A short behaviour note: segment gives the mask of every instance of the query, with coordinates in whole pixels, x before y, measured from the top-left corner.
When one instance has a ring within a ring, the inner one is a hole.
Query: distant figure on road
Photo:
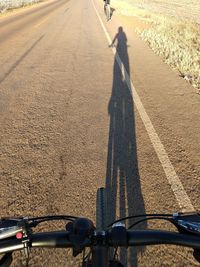
[[[104,11],[108,22],[111,18],[111,11],[110,4],[110,0],[103,0],[104,2]]]

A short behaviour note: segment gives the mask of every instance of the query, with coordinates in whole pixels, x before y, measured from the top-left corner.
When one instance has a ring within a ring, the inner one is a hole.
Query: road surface
[[[110,220],[124,216],[147,212],[172,212],[182,210],[200,209],[199,195],[200,191],[200,148],[200,98],[192,87],[165,64],[148,47],[134,32],[135,24],[129,19],[117,16],[114,12],[111,21],[106,22],[101,0],[53,0],[0,17],[0,144],[1,216],[16,215],[24,215],[69,214],[86,216],[95,220],[95,207],[96,189],[105,185],[109,193],[109,212]],[[125,265],[142,267],[147,266],[198,266],[192,256],[192,251],[184,248],[159,246],[138,248],[128,251],[121,251],[120,256]],[[38,250],[31,253],[30,266],[74,266],[79,259],[73,260],[70,252],[62,250]],[[157,222],[147,227],[162,227],[169,230],[170,225]],[[17,253],[13,266],[23,266]],[[115,47],[109,47],[111,40],[115,40]],[[57,224],[53,223],[48,229],[53,229]]]

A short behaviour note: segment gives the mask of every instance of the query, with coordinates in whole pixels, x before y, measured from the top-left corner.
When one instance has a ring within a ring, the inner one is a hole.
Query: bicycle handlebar
[[[101,229],[99,225],[96,230],[94,225],[92,221],[86,218],[80,218],[64,215],[58,215],[38,217],[28,218],[29,217],[15,218],[2,218],[0,221],[0,253],[6,253],[0,261],[0,266],[3,262],[4,266],[9,266],[9,264],[12,260],[12,252],[19,250],[24,250],[27,260],[29,257],[29,252],[30,248],[37,248],[41,247],[52,248],[72,248],[74,257],[81,253],[84,253],[84,249],[89,246],[91,258],[87,257],[83,259],[83,264],[92,263],[91,267],[109,267],[109,247],[125,247],[151,245],[166,244],[179,245],[195,249],[193,254],[196,260],[200,262],[200,213],[188,213],[180,214],[176,213],[171,216],[167,214],[156,214],[158,215],[146,214],[145,220],[152,219],[160,219],[169,221],[177,228],[178,232],[174,232],[157,230],[127,230],[124,223],[120,222],[127,219],[144,217],[144,215],[137,215],[120,219],[114,222],[110,225],[110,229],[102,231],[97,230],[97,229]],[[32,228],[43,222],[52,220],[67,220],[68,222],[65,227],[65,231],[32,233]],[[133,224],[129,226],[129,229],[133,227],[145,219],[139,219]],[[7,265],[4,264],[5,261]]]
[[[174,232],[163,231],[147,230],[136,230],[132,231],[130,230],[126,230],[126,243],[124,243],[124,240],[117,240],[116,237],[112,235],[112,230],[107,231],[96,232],[89,238],[84,241],[84,247],[90,247],[94,245],[98,239],[102,239],[102,246],[116,247],[117,246],[123,246],[127,247],[132,246],[155,245],[162,244],[168,244],[179,245],[189,247],[196,249],[200,249],[200,238],[196,236]],[[32,248],[46,247],[47,248],[73,248],[73,244],[69,239],[69,233],[66,231],[62,231],[58,232],[53,232],[37,233],[32,235],[29,243],[29,247]],[[9,239],[0,241],[0,253],[5,253],[24,249],[24,244],[22,240],[11,238],[13,239]]]

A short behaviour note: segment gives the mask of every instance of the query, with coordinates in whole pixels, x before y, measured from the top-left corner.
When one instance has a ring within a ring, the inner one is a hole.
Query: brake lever
[[[30,242],[31,232],[31,227],[29,226],[28,219],[27,217],[22,217],[18,218],[1,218],[0,223],[0,240],[10,238],[14,238],[14,237],[20,240],[23,244],[24,248],[24,252],[26,260],[28,263],[29,255]]]
[[[19,233],[21,232],[22,233],[26,230],[27,226],[27,218],[1,218],[0,223],[0,240],[8,238],[15,236]]]
[[[179,231],[179,232],[192,234],[199,235],[200,235],[200,213],[198,212],[189,212],[187,213],[180,213],[174,214],[172,220],[174,224],[177,228]]]

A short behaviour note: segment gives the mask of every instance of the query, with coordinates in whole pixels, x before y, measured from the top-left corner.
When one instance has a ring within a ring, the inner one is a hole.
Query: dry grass
[[[11,3],[10,7],[9,5],[7,6],[2,4],[0,0],[0,16],[2,16],[8,13],[10,13],[17,10],[21,8],[24,8],[32,6],[41,2],[47,1],[45,0],[35,0],[35,1],[27,3],[25,1],[21,3],[23,4],[16,6],[13,4],[13,7]]]
[[[200,15],[199,17],[200,11],[200,0],[121,0],[123,1],[140,8],[154,12],[163,14],[174,17],[183,18],[200,24]]]
[[[173,68],[179,70],[181,76],[192,84],[197,90],[199,93],[200,87],[200,25],[196,23],[189,21],[177,19],[173,17],[161,14],[151,12],[144,9],[139,8],[128,2],[120,0],[113,0],[112,2],[114,6],[118,11],[120,13],[127,16],[136,16],[145,21],[152,24],[152,26],[145,30],[137,29],[136,31],[149,45],[156,54],[162,56],[163,60],[167,63]]]

